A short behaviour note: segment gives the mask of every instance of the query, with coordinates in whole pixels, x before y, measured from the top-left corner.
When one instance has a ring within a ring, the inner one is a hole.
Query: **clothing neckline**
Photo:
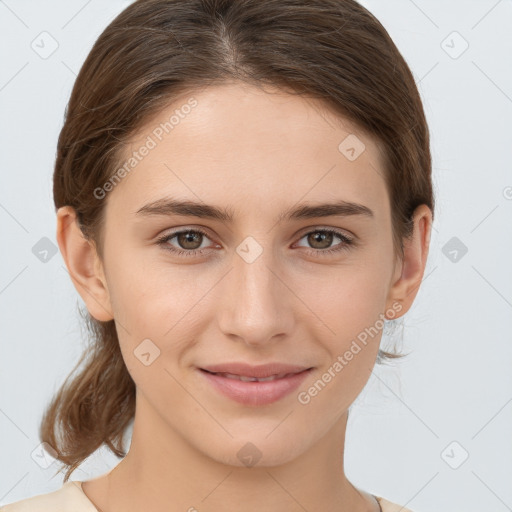
[[[87,510],[82,511],[85,512],[99,512],[99,511],[94,504],[84,492],[82,486],[82,481],[70,480],[65,483],[63,487],[71,489],[75,489],[78,494],[83,502],[85,508],[87,506]]]
[[[71,485],[77,489],[77,490],[87,502],[91,510],[86,512],[99,512],[94,504],[85,493],[82,487],[82,481],[76,480],[70,480],[63,485],[69,485],[71,488]],[[375,498],[380,508],[380,512],[383,512],[382,503],[383,498],[372,494],[370,495]]]

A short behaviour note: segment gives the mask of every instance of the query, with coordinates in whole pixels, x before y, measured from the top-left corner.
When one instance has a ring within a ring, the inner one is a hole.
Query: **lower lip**
[[[258,406],[270,404],[279,400],[294,391],[304,380],[309,374],[311,369],[272,381],[255,382],[245,382],[237,379],[233,379],[210,373],[204,370],[199,370],[202,375],[222,394],[241,404]]]

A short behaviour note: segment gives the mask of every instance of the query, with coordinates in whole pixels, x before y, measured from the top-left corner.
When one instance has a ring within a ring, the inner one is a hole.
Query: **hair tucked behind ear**
[[[329,111],[349,120],[374,139],[383,152],[384,177],[391,204],[393,246],[397,258],[403,257],[403,242],[413,234],[412,214],[417,206],[425,204],[434,212],[428,127],[419,93],[410,69],[385,29],[374,16],[353,0],[137,0],[116,17],[98,38],[78,74],[66,111],[65,121],[58,140],[53,192],[56,209],[67,204],[75,209],[84,236],[96,245],[99,256],[103,257],[103,217],[106,200],[95,192],[115,175],[122,163],[121,152],[130,138],[149,119],[184,93],[196,91],[212,85],[235,80],[258,86],[270,85],[280,87],[291,93],[322,100]],[[47,409],[40,427],[40,440],[48,442],[68,469],[65,480],[80,463],[104,443],[121,458],[124,454],[120,445],[125,428],[134,417],[135,386],[122,359],[114,321],[103,323],[88,317],[92,344],[75,369],[85,362],[76,375],[66,381]],[[384,362],[401,355],[380,350],[377,361]]]

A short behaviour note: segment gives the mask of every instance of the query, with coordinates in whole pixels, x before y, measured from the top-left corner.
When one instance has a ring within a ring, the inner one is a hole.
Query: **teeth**
[[[224,377],[239,380],[246,382],[262,382],[275,380],[292,374],[280,374],[271,376],[264,378],[260,378],[243,376],[226,373],[215,373],[216,375],[220,375]]]

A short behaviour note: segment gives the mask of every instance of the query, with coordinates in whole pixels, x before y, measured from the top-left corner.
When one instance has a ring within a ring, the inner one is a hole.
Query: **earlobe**
[[[424,273],[429,250],[432,221],[432,214],[430,208],[426,205],[420,205],[415,210],[413,215],[414,223],[414,230],[412,238],[404,241],[404,255],[401,265],[397,266],[398,271],[393,277],[393,283],[388,295],[388,300],[387,309],[397,302],[401,304],[400,316],[406,313],[410,308],[416,296],[422,281]]]
[[[75,287],[83,300],[91,316],[100,321],[108,321],[114,319],[107,284],[101,263],[94,244],[85,238],[78,224],[75,210],[70,206],[65,206],[58,209],[57,214],[57,241],[68,271]]]

